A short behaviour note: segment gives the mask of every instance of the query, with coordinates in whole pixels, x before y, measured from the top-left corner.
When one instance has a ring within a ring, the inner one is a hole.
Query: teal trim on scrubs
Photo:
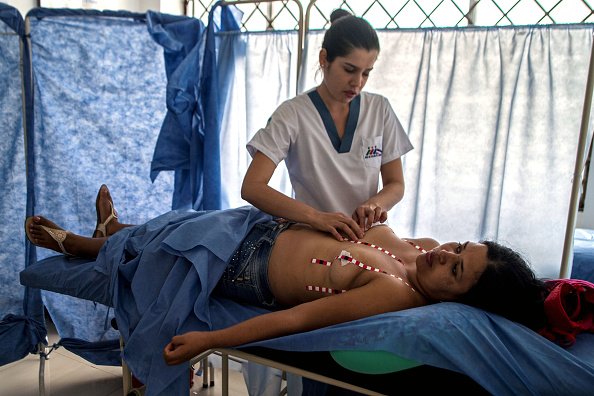
[[[335,149],[339,153],[346,153],[350,152],[355,132],[358,122],[360,111],[361,96],[357,95],[350,103],[350,109],[344,136],[341,141],[335,125],[330,113],[316,89],[307,93],[321,117],[329,137]]]

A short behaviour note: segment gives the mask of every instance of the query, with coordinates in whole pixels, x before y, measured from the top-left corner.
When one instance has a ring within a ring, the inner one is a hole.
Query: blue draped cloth
[[[42,261],[32,268],[21,273],[21,280],[23,284],[96,302],[113,307],[119,330],[126,344],[122,355],[135,376],[148,386],[148,394],[178,394],[188,386],[186,366],[167,367],[162,357],[162,351],[173,335],[193,330],[208,330],[226,327],[237,322],[268,311],[260,308],[247,307],[226,299],[210,299],[210,295],[226,267],[227,262],[254,224],[272,219],[271,216],[251,207],[244,207],[236,210],[198,212],[191,210],[180,210],[167,213],[139,226],[128,228],[117,233],[109,239],[100,252],[96,261],[70,260],[55,256]]]
[[[220,43],[219,33],[230,31],[239,31],[242,14],[236,7],[220,7],[219,2],[213,6],[209,15],[209,23],[206,31],[202,25],[191,34],[186,30],[180,28],[165,34],[159,29],[151,29],[154,39],[165,47],[168,76],[167,95],[167,105],[168,111],[157,142],[151,166],[151,177],[153,181],[162,170],[175,170],[175,185],[172,208],[177,209],[192,208],[196,210],[221,209],[221,168],[220,141],[221,121],[223,114],[223,104],[219,98],[219,92],[224,91],[229,78],[224,73],[219,77],[219,62],[218,47]],[[175,50],[175,56],[167,56],[171,50]],[[180,42],[184,43],[183,48],[177,48]]]
[[[196,330],[200,331],[222,329],[269,310],[210,296],[228,261],[253,224],[272,218],[250,206],[223,211],[175,211],[161,216],[143,225],[127,229],[114,235],[102,249],[96,261],[86,262],[87,269],[69,275],[79,283],[68,289],[68,282],[61,283],[49,275],[53,271],[59,278],[68,272],[64,259],[50,258],[20,273],[22,283],[79,296],[113,306],[120,331],[126,343],[123,356],[135,376],[147,384],[147,395],[180,394],[188,390],[187,365],[167,367],[162,357],[163,349],[174,335]],[[331,351],[336,350],[387,351],[414,361],[466,374],[490,392],[499,395],[534,394],[588,394],[594,381],[594,334],[580,334],[574,346],[564,349],[522,326],[496,315],[456,303],[443,303],[408,310],[384,314],[313,331],[255,343],[251,345],[290,351]]]
[[[202,184],[200,179],[203,171],[202,162],[197,159],[201,157],[196,147],[198,127],[202,120],[202,113],[198,103],[198,88],[202,67],[204,48],[205,27],[200,20],[183,18],[183,19],[148,12],[149,29],[154,40],[164,47],[166,72],[168,81],[166,95],[167,113],[159,134],[151,164],[151,180],[155,180],[161,171],[175,171],[175,176],[172,209],[190,208],[194,206],[193,196],[199,197]]]

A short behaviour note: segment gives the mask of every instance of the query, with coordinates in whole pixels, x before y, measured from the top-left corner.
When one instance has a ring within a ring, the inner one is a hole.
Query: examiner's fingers
[[[347,219],[349,220],[339,225],[340,231],[344,235],[346,235],[349,239],[357,241],[360,238],[364,236],[364,234],[362,230],[356,222],[351,219]],[[342,241],[342,236],[340,240]]]
[[[331,234],[339,241],[343,241],[343,236],[335,229],[337,228],[332,228],[330,231]]]
[[[368,214],[367,221],[366,229],[370,229],[374,223],[378,222],[382,213],[382,208],[380,207],[376,207],[373,211]]]
[[[345,225],[351,229],[355,234],[356,236],[354,239],[362,238],[364,235],[364,227],[362,227],[354,220],[345,216]]]
[[[354,221],[358,224],[361,229],[365,229],[365,217],[366,219],[365,211],[364,207],[360,206],[353,212],[352,217]]]

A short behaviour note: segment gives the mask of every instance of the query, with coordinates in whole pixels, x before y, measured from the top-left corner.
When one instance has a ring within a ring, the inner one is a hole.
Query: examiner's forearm
[[[264,183],[244,183],[241,192],[242,198],[254,206],[265,212],[274,216],[301,223],[311,224],[313,218],[317,215],[318,211],[307,205],[283,194]]]

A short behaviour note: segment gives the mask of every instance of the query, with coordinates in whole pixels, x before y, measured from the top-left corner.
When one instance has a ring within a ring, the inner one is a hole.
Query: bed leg
[[[132,375],[130,370],[124,360],[122,358],[122,368],[123,388],[123,392],[124,396],[134,395],[135,394],[139,394],[133,389],[132,380]],[[120,335],[120,350],[123,350],[124,346],[124,341]]]
[[[215,383],[214,379],[215,377],[214,371],[214,367],[209,365],[208,355],[201,362],[203,373],[203,388],[208,388],[209,386],[213,387]]]
[[[228,378],[229,372],[229,359],[228,354],[227,354],[223,352],[222,355],[222,396],[228,396],[229,388]]]
[[[209,368],[210,372],[210,385],[211,387],[215,385],[215,381],[214,366],[211,365]]]
[[[208,362],[208,357],[207,357],[202,360],[202,366],[203,384],[203,388],[208,388],[209,384],[208,385],[209,381]]]
[[[39,396],[45,396],[45,363],[48,358],[47,354],[47,350],[44,344],[40,342],[38,345],[38,352],[40,356],[39,377]]]
[[[280,390],[279,396],[286,396],[288,392],[287,387],[286,385],[281,391]],[[282,373],[282,381],[286,382],[287,380],[287,373],[288,372],[284,371]]]

